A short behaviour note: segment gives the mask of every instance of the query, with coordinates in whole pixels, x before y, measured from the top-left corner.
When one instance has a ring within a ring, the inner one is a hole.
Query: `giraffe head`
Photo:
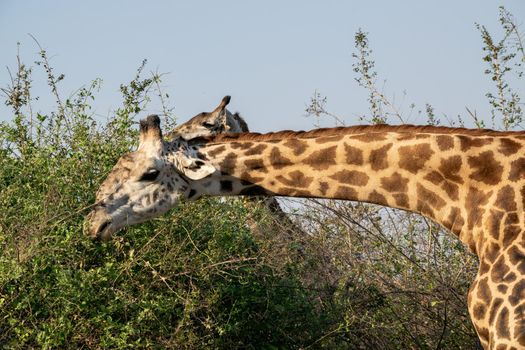
[[[88,215],[89,227],[89,234],[94,238],[108,239],[110,235],[127,226],[143,222],[160,215],[176,205],[180,198],[188,197],[191,193],[189,181],[203,178],[215,172],[215,168],[201,161],[194,150],[188,146],[187,141],[197,137],[210,136],[225,132],[239,132],[248,130],[245,121],[237,114],[232,114],[225,108],[231,98],[227,95],[213,112],[199,114],[169,133],[170,142],[163,140],[159,117],[153,114],[140,122],[140,141],[137,150],[122,156],[101,185],[96,195],[96,203],[92,212]]]
[[[225,96],[217,107],[211,112],[204,112],[195,116],[186,122],[178,126],[172,131],[166,135],[166,139],[173,139],[179,136],[187,140],[199,137],[211,136],[229,132],[233,133],[248,132],[249,130],[247,125],[243,118],[237,113],[233,114],[225,108],[230,103],[230,96]]]

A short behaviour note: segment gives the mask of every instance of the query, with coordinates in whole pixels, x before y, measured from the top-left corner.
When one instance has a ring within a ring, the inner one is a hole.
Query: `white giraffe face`
[[[145,122],[141,122],[141,142],[137,151],[129,153],[121,157],[97,192],[96,199],[97,203],[88,217],[90,225],[89,229],[91,236],[106,239],[113,233],[126,226],[143,222],[149,219],[162,214],[172,207],[188,188],[188,184],[183,177],[170,173],[171,169],[164,152],[165,145],[160,136],[160,128],[156,131],[154,125],[158,118],[148,117],[149,124]]]
[[[191,181],[201,179],[215,172],[214,167],[199,159],[195,151],[187,146],[187,139],[215,134],[225,131],[221,128],[212,130],[199,123],[202,130],[183,126],[175,135],[176,139],[170,142],[163,141],[159,117],[150,115],[147,119],[141,121],[140,142],[138,149],[121,157],[97,191],[96,204],[88,216],[89,226],[89,234],[94,238],[108,239],[112,234],[127,226],[143,222],[161,215],[177,204],[181,197],[197,197],[191,187]],[[206,122],[213,126],[225,124],[224,118],[231,115],[225,109],[230,97],[226,97],[214,111],[207,114]]]

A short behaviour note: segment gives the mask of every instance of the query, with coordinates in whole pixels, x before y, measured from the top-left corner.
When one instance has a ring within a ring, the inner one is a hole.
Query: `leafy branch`
[[[482,40],[484,45],[482,49],[484,53],[483,59],[488,65],[484,73],[489,76],[495,85],[495,91],[486,93],[486,96],[492,108],[491,113],[492,123],[493,127],[501,121],[503,129],[507,130],[517,126],[523,121],[523,113],[521,99],[518,93],[511,88],[508,81],[508,74],[515,68],[517,71],[517,78],[520,79],[523,75],[522,67],[525,60],[525,54],[522,37],[514,17],[502,6],[500,9],[499,20],[503,28],[504,32],[503,38],[497,41],[484,25],[476,24],[476,28],[480,31]]]

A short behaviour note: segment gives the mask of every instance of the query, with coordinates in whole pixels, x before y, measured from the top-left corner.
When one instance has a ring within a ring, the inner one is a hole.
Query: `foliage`
[[[503,129],[508,130],[523,121],[523,111],[521,106],[519,94],[512,89],[507,81],[506,77],[515,67],[517,78],[523,77],[523,65],[525,62],[525,51],[521,33],[512,14],[501,5],[500,10],[499,19],[504,32],[503,38],[496,42],[485,26],[476,24],[477,29],[480,31],[484,46],[483,47],[484,54],[483,59],[489,66],[484,73],[489,76],[494,83],[496,92],[488,92],[486,95],[492,108],[492,123],[493,127],[501,122]]]
[[[66,76],[54,74],[46,52],[40,47],[38,63],[33,68],[18,60],[9,85],[1,90],[14,118],[0,125],[0,343],[1,348],[82,348],[275,349],[286,348],[369,349],[425,349],[472,348],[476,337],[468,319],[465,302],[468,286],[476,267],[476,259],[455,239],[422,217],[369,205],[332,201],[307,201],[293,207],[295,228],[281,227],[262,205],[245,206],[242,200],[223,201],[214,199],[182,204],[161,218],[128,229],[109,243],[94,242],[84,235],[84,217],[94,201],[95,190],[119,157],[137,145],[136,119],[154,97],[161,103],[166,129],[176,124],[166,95],[161,90],[161,73],[144,77],[145,60],[129,83],[121,85],[122,104],[106,122],[95,118],[91,109],[103,81],[96,79],[65,100],[60,93],[60,84]],[[370,92],[370,118],[372,122],[403,121],[403,115],[379,88],[366,32],[356,33],[356,81]],[[47,114],[36,110],[37,97],[31,94],[33,70],[43,68],[57,108]],[[506,103],[487,96],[495,111],[509,113],[503,128],[518,126],[517,109],[507,109],[513,97],[504,83]],[[328,115],[341,125],[342,120],[327,111],[327,100],[316,92],[308,112],[318,117]],[[433,107],[429,103],[424,108],[429,124],[440,124]],[[509,35],[519,33],[504,11]],[[488,32],[483,27],[482,34],[485,45]],[[509,41],[497,43],[506,48]],[[257,231],[248,223],[257,223]]]
[[[65,77],[55,78],[45,51],[39,53],[58,107],[56,112],[34,115],[31,109],[31,69],[19,61],[18,69],[9,86],[3,90],[7,105],[13,109],[14,120],[0,127],[0,283],[0,343],[6,348],[81,348],[125,348],[134,347],[177,348],[245,348],[256,344],[263,347],[297,347],[319,338],[330,314],[317,310],[313,293],[301,287],[301,281],[293,272],[300,268],[292,264],[276,269],[264,242],[257,242],[244,224],[248,213],[241,203],[230,205],[213,200],[185,204],[175,209],[166,217],[131,229],[111,243],[94,242],[83,235],[84,216],[92,203],[97,187],[120,156],[135,146],[137,135],[133,124],[136,116],[150,100],[151,89],[160,86],[160,75],[142,78],[144,61],[131,83],[121,86],[123,104],[106,124],[98,122],[90,112],[90,104],[102,81],[96,80],[65,101],[60,98],[58,84]]]

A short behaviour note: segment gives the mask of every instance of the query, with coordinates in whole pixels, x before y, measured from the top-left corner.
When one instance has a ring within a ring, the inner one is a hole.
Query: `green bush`
[[[223,203],[216,200],[205,200],[181,205],[162,218],[128,230],[112,242],[103,244],[91,240],[83,234],[84,216],[92,203],[98,185],[121,155],[133,148],[137,135],[132,121],[148,101],[149,90],[159,77],[140,78],[143,64],[133,82],[121,87],[124,104],[106,124],[100,124],[90,115],[88,103],[100,82],[96,81],[59,106],[55,112],[35,117],[29,113],[30,91],[23,88],[30,78],[30,70],[20,64],[16,83],[4,90],[15,115],[13,122],[3,123],[0,129],[0,285],[0,343],[5,348],[125,348],[129,347],[180,348],[293,348],[312,342],[323,334],[326,315],[316,307],[313,293],[302,287],[292,262],[287,270],[274,267],[244,223],[250,214],[240,202]],[[59,82],[47,67],[52,92]],[[49,67],[46,55],[42,50],[42,65]]]

